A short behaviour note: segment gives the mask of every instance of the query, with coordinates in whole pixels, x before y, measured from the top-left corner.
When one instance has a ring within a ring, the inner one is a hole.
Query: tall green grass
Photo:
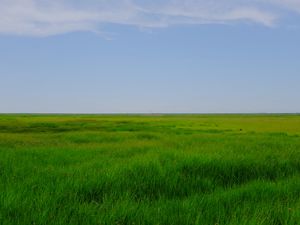
[[[90,224],[108,225],[115,224],[178,224],[183,225],[193,224],[210,225],[235,224],[296,225],[300,224],[300,115],[151,115],[147,116],[95,115],[0,115],[0,224],[33,224],[37,225]]]

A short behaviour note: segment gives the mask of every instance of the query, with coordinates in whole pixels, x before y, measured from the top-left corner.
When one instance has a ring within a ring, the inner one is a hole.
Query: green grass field
[[[96,224],[102,225],[143,224],[176,224],[183,225],[192,224],[215,225],[236,224],[300,225],[300,116],[296,115],[138,115],[125,116],[115,115],[0,115],[0,224],[62,225],[67,224],[73,225]]]

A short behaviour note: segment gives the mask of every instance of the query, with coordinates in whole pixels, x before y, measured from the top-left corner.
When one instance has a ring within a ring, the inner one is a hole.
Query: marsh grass
[[[0,115],[0,224],[149,224],[235,224],[298,225],[300,220],[300,115],[211,115],[141,116],[51,115]]]

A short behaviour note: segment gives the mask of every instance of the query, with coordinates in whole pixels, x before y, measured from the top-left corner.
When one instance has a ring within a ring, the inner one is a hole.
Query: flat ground
[[[48,115],[0,115],[0,225],[33,224],[37,225],[92,224],[167,224],[201,224],[206,225],[245,224],[300,225],[300,116],[296,115],[155,115],[144,116]]]

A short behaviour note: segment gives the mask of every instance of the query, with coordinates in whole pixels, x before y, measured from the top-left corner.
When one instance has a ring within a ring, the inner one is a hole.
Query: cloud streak
[[[139,0],[0,0],[0,33],[3,34],[27,36],[47,36],[80,31],[102,32],[100,27],[105,24],[113,24],[133,26],[143,28],[162,28],[176,25],[193,24],[221,24],[250,22],[260,24],[266,26],[274,26],[282,14],[282,11],[289,12],[300,13],[300,0],[228,0],[224,1],[216,0],[157,0],[153,1]]]

